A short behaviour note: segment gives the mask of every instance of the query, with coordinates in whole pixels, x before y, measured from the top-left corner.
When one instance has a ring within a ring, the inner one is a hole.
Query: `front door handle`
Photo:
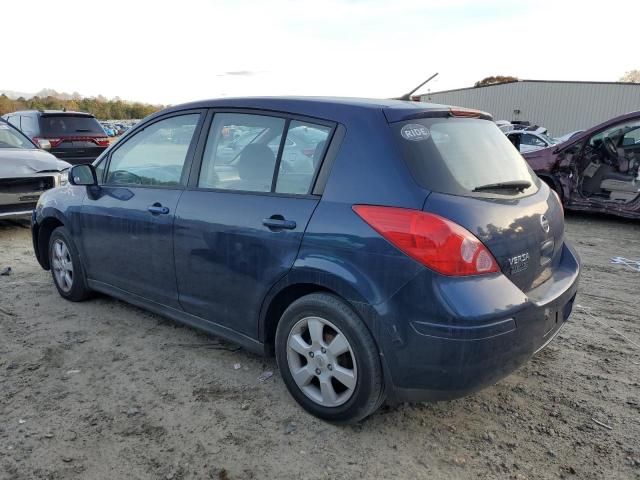
[[[262,223],[270,229],[275,230],[283,229],[287,229],[291,230],[296,228],[297,225],[295,221],[291,220],[287,220],[281,215],[274,215],[269,218],[263,219]]]
[[[159,203],[157,202],[152,205],[148,206],[147,210],[154,215],[167,214],[169,213],[169,208],[163,206]]]

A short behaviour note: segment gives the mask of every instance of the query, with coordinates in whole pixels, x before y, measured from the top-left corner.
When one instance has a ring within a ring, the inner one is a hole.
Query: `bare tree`
[[[507,83],[514,82],[518,81],[518,78],[513,76],[503,76],[499,75],[497,76],[493,76],[487,77],[475,83],[473,87],[478,87],[503,83]]]
[[[630,70],[632,71],[628,71],[618,80],[622,82],[636,83],[640,83],[640,70]]]

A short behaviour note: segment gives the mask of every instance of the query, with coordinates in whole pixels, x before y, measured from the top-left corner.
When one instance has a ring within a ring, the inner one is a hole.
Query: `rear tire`
[[[60,226],[53,231],[49,240],[48,252],[49,258],[49,263],[54,283],[60,295],[65,299],[76,302],[84,300],[90,296],[91,292],[87,285],[83,267],[76,247],[66,227]]]
[[[334,295],[322,293],[306,295],[292,303],[283,314],[277,328],[275,342],[276,359],[284,382],[294,399],[306,410],[313,415],[327,421],[337,423],[350,423],[359,421],[374,412],[384,400],[384,387],[382,369],[377,346],[369,330],[356,313],[345,303]]]

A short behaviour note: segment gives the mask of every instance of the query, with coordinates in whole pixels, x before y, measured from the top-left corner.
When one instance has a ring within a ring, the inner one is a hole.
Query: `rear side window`
[[[214,118],[208,137],[198,184],[201,188],[294,194],[306,194],[310,192],[315,175],[324,154],[331,127],[293,120],[287,123],[284,118],[261,115],[232,113],[217,113]]]
[[[45,137],[85,135],[96,134],[103,136],[105,135],[104,131],[97,120],[93,117],[73,115],[45,115],[40,118],[41,135]]]
[[[523,192],[529,195],[536,184],[535,176],[524,159],[508,139],[492,121],[477,119],[448,118],[415,119],[393,125],[394,133],[406,161],[414,177],[419,184],[432,191],[457,195],[478,196],[487,197],[487,192],[480,193],[472,192],[475,188],[491,184],[515,181],[529,181],[532,186]]]
[[[259,115],[227,113],[220,113],[215,115],[207,140],[198,186],[204,188],[210,188],[259,192],[271,192],[273,176],[280,144],[272,141],[277,137],[281,137],[285,126],[285,120],[281,118]]]
[[[329,127],[298,121],[291,121],[287,134],[280,164],[276,186],[276,193],[301,194],[309,193],[314,174],[320,163],[326,149],[327,140],[331,129]]]

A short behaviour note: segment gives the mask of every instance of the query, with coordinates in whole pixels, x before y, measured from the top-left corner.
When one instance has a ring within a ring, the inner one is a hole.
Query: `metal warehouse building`
[[[491,113],[495,120],[528,121],[532,124],[546,127],[552,135],[559,136],[572,131],[586,129],[615,116],[628,112],[640,110],[640,84],[635,83],[523,80],[500,84],[435,92],[420,96],[421,101],[479,109]]]

